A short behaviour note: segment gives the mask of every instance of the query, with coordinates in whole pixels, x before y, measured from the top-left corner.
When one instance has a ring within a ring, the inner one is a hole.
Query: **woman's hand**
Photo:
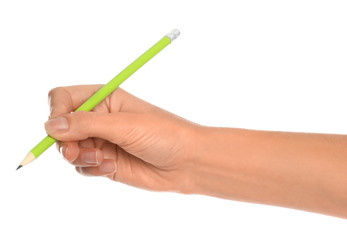
[[[58,140],[59,150],[67,161],[76,166],[76,170],[81,174],[95,176],[105,176],[113,180],[125,183],[134,186],[154,190],[162,190],[184,192],[190,192],[192,182],[190,171],[193,165],[194,141],[194,136],[197,125],[172,114],[133,96],[121,89],[117,89],[91,112],[74,112],[81,104],[103,86],[101,85],[90,85],[84,86],[59,87],[50,91],[49,95],[51,111],[50,120],[45,123],[47,133]]]
[[[194,124],[143,101],[119,89],[112,94],[91,112],[72,112],[102,86],[75,86],[54,89],[50,92],[51,106],[51,119],[46,124],[47,133],[60,141],[59,145],[64,156],[82,174],[98,176],[106,176],[114,180],[138,187],[154,190],[160,190],[209,195],[223,198],[281,206],[317,212],[347,218],[347,176],[347,136],[341,135],[275,132],[238,129],[205,127]]]

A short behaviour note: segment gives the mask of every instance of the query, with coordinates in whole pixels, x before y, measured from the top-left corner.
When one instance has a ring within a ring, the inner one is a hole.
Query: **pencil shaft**
[[[84,103],[75,111],[90,111],[97,105],[102,101],[116,89],[123,82],[140,68],[153,57],[169,44],[170,44],[171,40],[166,36],[163,38],[148,50],[139,57],[116,76],[108,83],[104,86]]]
[[[44,139],[39,142],[30,152],[37,158],[39,156],[51,146],[56,142],[56,139],[52,138],[51,136],[47,135]]]
[[[129,65],[115,77],[104,86],[97,92],[82,104],[76,111],[91,111],[95,107],[109,95],[118,88],[118,86],[134,73],[153,57],[163,49],[169,44],[171,43],[171,39],[167,36],[165,36],[148,50],[139,57],[133,62]],[[30,151],[37,158],[52,145],[56,142],[56,139],[49,136],[47,136]]]

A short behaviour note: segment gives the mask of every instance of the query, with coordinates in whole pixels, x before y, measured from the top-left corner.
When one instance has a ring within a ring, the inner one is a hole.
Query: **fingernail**
[[[45,123],[45,127],[48,132],[53,131],[63,131],[67,130],[69,126],[68,127],[68,122],[66,118],[64,117],[59,117],[49,120]]]
[[[59,152],[60,153],[61,153],[62,145],[58,144],[58,142],[56,142],[56,147]]]
[[[67,157],[68,149],[68,147],[64,145],[61,147],[61,152],[65,160],[69,161]]]
[[[112,162],[106,161],[108,162],[102,162],[102,163],[99,168],[101,169],[99,170],[105,173],[111,173],[115,171],[115,164]]]
[[[82,161],[87,164],[95,164],[99,163],[97,161],[97,152],[93,151],[89,151],[91,152],[84,152],[81,157]]]
[[[77,166],[76,169],[77,172],[81,174],[82,172],[82,167]]]

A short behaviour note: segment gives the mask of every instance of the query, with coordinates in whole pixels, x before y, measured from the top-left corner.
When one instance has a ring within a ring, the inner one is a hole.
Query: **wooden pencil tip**
[[[36,159],[36,157],[32,154],[34,153],[29,152],[22,162],[20,164],[16,170],[17,170],[29,163]]]

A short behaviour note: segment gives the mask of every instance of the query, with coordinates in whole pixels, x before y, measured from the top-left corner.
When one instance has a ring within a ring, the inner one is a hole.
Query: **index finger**
[[[48,96],[50,108],[50,118],[54,118],[74,111],[80,106],[90,97],[104,85],[78,85],[80,86],[58,87],[53,89],[49,91]]]
[[[50,114],[50,118],[54,118],[60,116],[70,113],[74,111],[78,108],[89,98],[100,89],[103,85],[76,85],[78,86],[60,87],[52,89],[49,93]],[[93,110],[99,111],[118,112],[149,112],[154,110],[158,110],[159,108],[132,95],[120,88],[119,88],[111,94]]]

